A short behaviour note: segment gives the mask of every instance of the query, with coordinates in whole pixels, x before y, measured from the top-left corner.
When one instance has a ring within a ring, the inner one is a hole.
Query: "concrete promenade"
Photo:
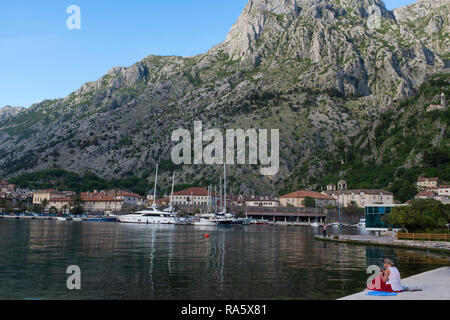
[[[450,300],[450,266],[441,268],[419,274],[402,280],[402,285],[409,287],[419,287],[424,291],[398,293],[397,296],[367,296],[368,290],[338,299],[339,300]]]
[[[397,240],[396,237],[388,236],[355,235],[339,235],[339,239],[334,239],[333,236],[325,238],[322,236],[316,236],[315,238],[316,240],[350,244],[371,245],[391,247],[411,249],[417,249],[438,252],[450,253],[450,242],[440,241],[426,241],[404,240]]]

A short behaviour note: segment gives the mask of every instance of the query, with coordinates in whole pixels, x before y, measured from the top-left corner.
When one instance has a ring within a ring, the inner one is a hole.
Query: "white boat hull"
[[[118,220],[123,223],[127,223],[148,224],[175,224],[179,221],[175,218],[171,217],[141,217],[143,216],[135,217],[129,217],[123,216],[125,217],[119,217]]]
[[[213,221],[196,221],[192,223],[195,226],[216,226],[217,224],[217,222]]]

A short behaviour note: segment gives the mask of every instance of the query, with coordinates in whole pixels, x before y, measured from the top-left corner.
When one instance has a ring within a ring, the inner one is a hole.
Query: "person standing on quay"
[[[327,227],[326,223],[324,223],[323,228],[323,237],[326,238],[327,236]]]

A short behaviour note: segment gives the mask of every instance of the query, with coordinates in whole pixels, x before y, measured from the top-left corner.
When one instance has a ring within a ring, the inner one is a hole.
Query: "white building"
[[[145,204],[145,198],[135,193],[124,191],[120,191],[116,193],[114,197],[118,200],[122,200],[123,205],[140,206],[146,205]]]
[[[196,187],[192,187],[187,189],[176,192],[174,192],[173,197],[173,201],[174,205],[208,205],[209,199],[207,190],[203,188]],[[211,195],[211,202],[213,203],[217,200],[213,192]]]
[[[279,200],[275,198],[271,198],[266,196],[252,196],[254,197],[246,198],[245,201],[245,205],[251,207],[277,207],[281,204],[279,204]]]
[[[346,207],[350,206],[353,202],[362,208],[369,205],[387,205],[394,204],[394,194],[385,190],[371,189],[357,189],[355,190],[326,191],[321,192],[328,195],[336,199],[338,205],[342,207]]]

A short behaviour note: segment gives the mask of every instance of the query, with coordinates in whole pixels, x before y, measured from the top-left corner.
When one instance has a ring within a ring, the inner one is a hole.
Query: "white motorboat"
[[[228,225],[232,224],[233,220],[232,218],[226,217],[224,214],[223,216],[219,214],[211,213],[207,213],[203,214],[200,214],[196,215],[192,224],[198,226],[209,226],[224,225]]]
[[[135,212],[137,213],[127,215],[119,216],[118,219],[120,222],[127,223],[132,223],[153,224],[176,224],[179,222],[179,218],[176,215],[176,213],[166,211],[162,211],[157,209],[156,205],[153,206],[141,211]]]
[[[56,217],[56,221],[61,221],[59,222],[68,221],[72,221],[73,219],[72,217],[68,216],[59,216],[61,217]]]
[[[193,225],[198,226],[215,226],[218,224],[216,219],[216,215],[211,213],[209,214],[200,214],[196,215],[192,223]]]
[[[158,170],[158,164],[156,167],[155,181],[154,192],[154,201],[152,206],[145,209],[137,212],[133,214],[118,216],[117,218],[119,222],[128,223],[153,224],[177,224],[181,221],[172,205],[174,182],[175,173],[173,174],[172,189],[170,200],[170,206],[164,210],[158,210],[156,203],[156,193]]]

